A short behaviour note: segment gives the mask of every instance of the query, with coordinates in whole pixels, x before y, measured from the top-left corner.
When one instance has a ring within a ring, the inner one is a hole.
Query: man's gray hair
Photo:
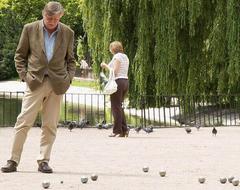
[[[52,1],[51,1],[47,3],[44,8],[42,12],[43,15],[46,14],[49,16],[52,16],[58,14],[62,14],[62,15],[64,14],[64,10],[62,5],[58,2]]]

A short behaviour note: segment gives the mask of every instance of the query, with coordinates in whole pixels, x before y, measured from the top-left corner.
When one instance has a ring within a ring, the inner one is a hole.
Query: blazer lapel
[[[40,44],[45,55],[46,55],[46,53],[44,41],[43,30],[43,26],[41,22],[42,22],[44,21],[40,21],[39,24],[39,38]]]
[[[61,26],[61,24],[57,33],[57,36],[55,41],[55,45],[53,53],[53,57],[54,55],[55,54],[57,50],[60,46],[63,41],[62,42],[63,34]]]

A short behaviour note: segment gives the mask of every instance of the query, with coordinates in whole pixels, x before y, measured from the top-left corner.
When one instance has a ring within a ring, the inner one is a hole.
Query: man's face
[[[59,22],[61,17],[62,17],[62,14],[58,14],[51,16],[50,16],[46,14],[44,14],[43,17],[44,24],[46,28],[47,29],[51,31],[51,30],[55,30]]]

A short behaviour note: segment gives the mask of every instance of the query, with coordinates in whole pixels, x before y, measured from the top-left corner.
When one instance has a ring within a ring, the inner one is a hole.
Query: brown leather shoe
[[[53,171],[51,167],[49,166],[47,162],[42,162],[39,164],[38,171],[39,171],[43,173],[53,173]]]
[[[17,163],[16,162],[12,160],[8,160],[6,165],[1,168],[1,171],[4,173],[16,172],[17,170]]]

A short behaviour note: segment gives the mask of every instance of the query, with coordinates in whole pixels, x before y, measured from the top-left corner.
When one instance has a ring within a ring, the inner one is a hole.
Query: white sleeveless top
[[[128,72],[129,64],[129,60],[126,54],[122,53],[118,53],[116,54],[115,54],[109,64],[109,67],[113,68],[115,63],[115,60],[118,60],[120,63],[119,73],[115,73],[115,79],[123,78],[128,79]]]

